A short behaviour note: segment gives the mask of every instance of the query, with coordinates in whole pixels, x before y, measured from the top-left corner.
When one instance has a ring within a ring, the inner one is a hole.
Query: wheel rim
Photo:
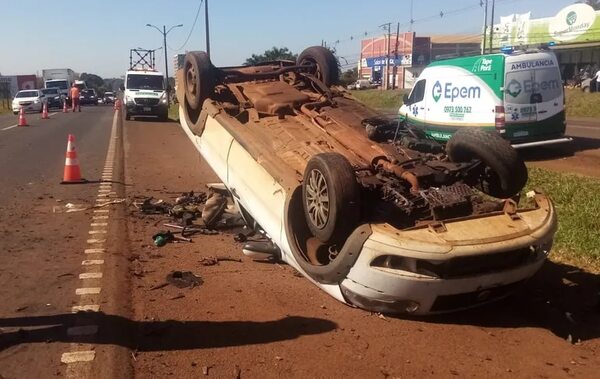
[[[198,78],[195,68],[191,64],[186,71],[186,92],[187,94],[190,98],[195,99],[196,95],[197,82]]]
[[[326,226],[329,218],[329,205],[330,205],[328,188],[325,178],[321,172],[317,170],[311,170],[308,181],[306,185],[306,200],[308,212],[311,222],[317,228],[322,229]]]
[[[316,66],[316,69],[314,75],[316,78],[322,81],[323,81],[323,77],[320,66],[317,62],[311,59],[304,59],[303,61],[302,59],[301,65],[311,64],[312,65]]]

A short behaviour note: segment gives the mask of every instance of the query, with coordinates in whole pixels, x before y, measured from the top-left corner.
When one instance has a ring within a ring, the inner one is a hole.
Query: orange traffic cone
[[[77,159],[77,155],[75,149],[75,139],[74,135],[70,134],[68,136],[68,140],[65,163],[63,180],[60,184],[69,184],[84,183],[88,181],[82,178],[81,177],[80,167]]]
[[[64,113],[68,113],[68,110],[66,100],[63,103],[63,108],[62,112]]]
[[[18,126],[21,127],[28,126],[27,122],[25,118],[25,112],[23,107],[20,107],[19,117],[18,122]]]
[[[47,107],[47,103],[44,103],[43,105],[43,109],[41,119],[49,119],[48,109]]]

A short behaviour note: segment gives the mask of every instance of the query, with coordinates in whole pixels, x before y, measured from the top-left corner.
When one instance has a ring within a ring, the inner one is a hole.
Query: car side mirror
[[[408,94],[404,94],[403,97],[403,102],[404,104],[408,104],[409,100]]]

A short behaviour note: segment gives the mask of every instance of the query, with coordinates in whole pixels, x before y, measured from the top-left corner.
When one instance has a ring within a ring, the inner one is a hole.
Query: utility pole
[[[491,18],[490,23],[490,28],[489,47],[489,53],[492,53],[493,41],[493,29],[495,4],[495,0],[492,0]]]
[[[488,7],[488,0],[485,0],[484,16],[483,31],[482,45],[481,54],[485,54],[486,50],[487,30]]]
[[[164,51],[165,67],[165,88],[167,92],[167,101],[170,106],[170,97],[168,69],[167,49],[166,38],[167,34],[173,29],[179,27],[183,27],[183,24],[176,25],[171,27],[167,32],[166,27],[164,24],[162,31],[157,26],[150,24],[146,24],[147,27],[152,27],[159,31],[163,36]]]
[[[398,68],[397,70],[398,52],[398,46],[399,32],[400,24],[398,21],[397,26],[395,41],[395,48],[393,72],[392,83],[392,89],[396,89],[396,79]]]
[[[390,22],[383,24],[379,26],[382,27],[386,30],[387,30],[387,39],[386,56],[385,71],[385,75],[383,85],[384,83],[384,89],[387,90],[389,89],[389,63],[390,47],[391,31],[390,33],[391,24]]]
[[[208,57],[210,58],[210,46],[209,31],[209,27],[208,8],[208,0],[204,0],[205,2],[205,22],[206,42],[206,52]]]

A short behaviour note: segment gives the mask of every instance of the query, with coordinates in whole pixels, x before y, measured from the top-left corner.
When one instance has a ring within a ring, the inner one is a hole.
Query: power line
[[[183,49],[187,44],[193,32],[199,16],[202,5],[204,0],[201,0],[198,7],[195,17],[195,18],[189,33],[185,40],[185,42],[179,48],[175,49],[173,49],[170,47],[168,48],[172,51],[179,51]]]

